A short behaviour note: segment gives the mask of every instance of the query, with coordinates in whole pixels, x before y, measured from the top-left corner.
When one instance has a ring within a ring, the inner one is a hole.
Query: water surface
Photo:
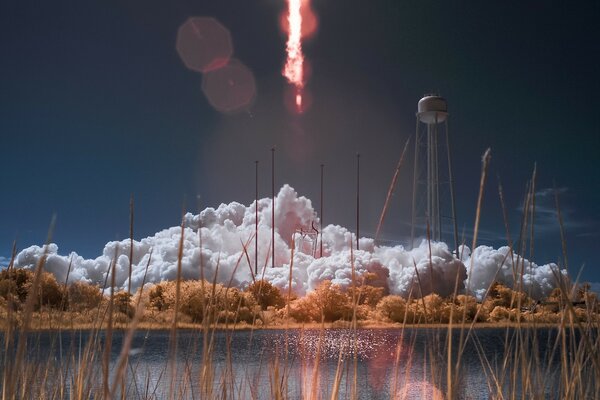
[[[176,390],[183,398],[200,398],[200,379],[205,341],[211,345],[208,368],[214,373],[212,381],[215,392],[242,399],[252,398],[273,399],[275,381],[289,398],[301,398],[314,390],[323,398],[330,398],[337,371],[341,375],[339,399],[349,398],[355,389],[360,399],[385,399],[396,398],[417,399],[438,398],[446,393],[448,353],[447,329],[425,328],[365,329],[354,331],[345,329],[301,330],[216,331],[204,338],[201,332],[194,330],[178,330],[176,343],[168,331],[137,331],[133,338],[127,372],[127,398],[167,398],[170,390]],[[536,383],[549,398],[556,393],[560,368],[555,329],[504,329],[486,328],[473,330],[460,352],[461,331],[453,331],[451,361],[452,369],[460,358],[459,372],[451,378],[458,389],[458,397],[466,399],[487,399],[494,387],[500,386],[505,393],[522,391],[513,351],[518,344],[537,367]],[[88,331],[46,331],[29,334],[27,357],[29,363],[51,368],[54,379],[66,379],[68,387],[84,356],[85,347],[95,333]],[[98,383],[96,390],[101,391],[102,352],[106,344],[105,333],[100,331],[94,353],[93,381]],[[124,332],[113,332],[110,360],[113,373],[123,344]],[[2,357],[12,357],[10,348]],[[504,354],[512,354],[507,365]]]

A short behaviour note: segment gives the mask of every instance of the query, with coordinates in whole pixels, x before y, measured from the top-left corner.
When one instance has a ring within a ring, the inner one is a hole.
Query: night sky
[[[183,205],[189,211],[234,200],[247,204],[254,200],[254,160],[259,160],[261,197],[270,196],[270,147],[276,145],[277,186],[288,183],[319,207],[319,164],[325,163],[325,221],[354,229],[355,153],[361,152],[361,235],[373,235],[391,177],[405,141],[414,134],[416,104],[424,93],[436,92],[448,99],[459,225],[467,243],[471,241],[483,151],[491,146],[492,158],[485,194],[479,243],[500,246],[506,242],[497,185],[503,183],[512,237],[518,234],[526,184],[537,162],[537,211],[534,261],[541,263],[561,261],[560,238],[552,189],[556,185],[564,218],[570,270],[577,272],[584,264],[583,280],[600,281],[597,259],[600,225],[600,125],[599,120],[600,2],[474,2],[312,0],[319,22],[318,33],[303,46],[313,72],[307,85],[313,98],[312,108],[303,116],[290,115],[282,101],[287,85],[280,72],[285,58],[285,37],[278,27],[278,16],[285,8],[284,0],[154,1],[56,1],[48,2],[3,2],[0,8],[0,173],[2,193],[0,203],[0,256],[8,257],[14,239],[19,249],[44,242],[51,217],[56,214],[57,222],[53,237],[63,255],[73,250],[86,257],[97,257],[107,241],[129,237],[129,199],[133,193],[136,208],[135,237],[139,239],[179,223]],[[213,16],[230,30],[236,57],[254,72],[258,94],[250,110],[230,116],[212,109],[201,90],[201,75],[185,68],[175,48],[177,29],[189,16]],[[384,241],[404,243],[410,233],[411,155],[404,166],[383,234]]]

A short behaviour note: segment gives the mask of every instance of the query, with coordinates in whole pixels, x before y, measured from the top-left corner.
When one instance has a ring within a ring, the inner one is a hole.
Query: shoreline
[[[416,324],[410,324],[375,322],[357,323],[356,330],[383,330],[390,329],[394,330],[409,329],[450,329],[454,330],[501,329],[536,329],[569,328],[580,329],[576,323],[567,323],[563,325],[559,323],[537,322],[515,322],[505,321],[495,323],[491,322],[467,323],[463,324],[457,323],[450,325],[446,323]],[[188,331],[192,330],[201,331],[205,329],[224,332],[241,331],[306,330],[346,330],[353,329],[350,322],[338,322],[323,323],[290,323],[262,325],[258,326],[244,323],[240,324],[216,324],[205,327],[201,324],[179,322],[176,327],[177,331]],[[108,330],[108,326],[98,326],[98,324],[86,323],[73,324],[68,326],[53,326],[49,324],[40,325],[35,323],[27,330],[31,332],[58,331],[104,331]],[[169,331],[174,328],[170,324],[142,323],[137,324],[136,331]],[[125,331],[129,329],[129,324],[117,323],[112,326],[112,331]],[[595,328],[600,328],[600,322],[585,322],[582,326],[591,325]],[[0,324],[0,329],[5,333],[8,328],[3,320]],[[20,332],[21,327],[13,327],[13,332]]]

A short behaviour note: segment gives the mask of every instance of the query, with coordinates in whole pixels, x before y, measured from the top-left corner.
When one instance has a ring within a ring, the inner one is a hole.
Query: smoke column
[[[44,270],[53,273],[59,282],[65,282],[69,274],[69,282],[82,281],[103,286],[105,282],[107,270],[115,264],[115,285],[121,289],[134,291],[144,283],[150,284],[177,279],[179,268],[182,279],[198,279],[203,277],[240,288],[246,288],[253,280],[252,263],[244,261],[238,266],[238,260],[245,259],[243,244],[256,235],[256,212],[258,208],[258,258],[252,245],[248,247],[248,259],[259,259],[259,275],[285,292],[291,288],[296,295],[303,295],[315,289],[322,281],[327,280],[344,288],[351,287],[353,275],[359,281],[367,273],[375,277],[371,284],[382,287],[390,294],[419,297],[433,291],[443,296],[453,293],[457,277],[460,291],[464,292],[469,281],[468,292],[481,300],[494,280],[510,287],[521,287],[535,299],[546,297],[555,286],[555,274],[567,274],[554,263],[539,265],[512,254],[508,245],[497,249],[487,246],[479,246],[475,249],[461,248],[462,260],[457,259],[445,243],[422,241],[419,246],[409,250],[400,245],[390,246],[377,246],[372,238],[359,237],[360,250],[354,250],[355,233],[341,226],[331,224],[321,228],[322,254],[316,250],[316,242],[293,233],[299,230],[309,231],[318,218],[310,199],[298,195],[292,187],[284,185],[274,199],[263,198],[249,205],[234,202],[207,208],[196,215],[188,213],[184,218],[184,242],[181,248],[181,226],[170,227],[138,241],[127,239],[107,243],[98,258],[86,259],[74,252],[64,255],[59,254],[57,245],[31,246],[21,251],[15,258],[14,267],[34,269],[41,258],[45,259]],[[267,267],[271,255],[271,219],[273,211],[275,215],[275,268]],[[522,279],[514,279],[516,270],[522,271]],[[293,272],[290,277],[290,270],[293,255]]]
[[[284,67],[283,74],[291,85],[295,86],[295,104],[297,112],[301,112],[303,103],[304,73],[304,57],[302,49],[302,21],[301,6],[302,0],[288,0],[288,15],[287,17],[289,26],[288,33],[288,37],[286,45],[287,59]]]

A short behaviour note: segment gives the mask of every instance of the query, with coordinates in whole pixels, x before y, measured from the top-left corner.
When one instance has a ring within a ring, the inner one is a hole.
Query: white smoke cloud
[[[539,265],[521,257],[515,253],[511,254],[509,246],[505,246],[496,250],[488,246],[479,246],[472,253],[468,247],[461,248],[463,261],[470,272],[468,274],[469,278],[465,281],[465,287],[477,297],[481,299],[490,285],[495,281],[512,288],[521,286],[532,298],[539,299],[548,295],[556,285],[556,277],[560,274],[566,277],[566,270],[562,270],[554,263]]]
[[[453,293],[456,283],[460,292],[469,284],[469,292],[481,298],[492,281],[496,280],[511,287],[514,283],[511,257],[505,257],[508,252],[506,247],[495,250],[486,246],[477,247],[472,254],[468,248],[463,248],[463,263],[456,258],[445,243],[428,243],[424,241],[416,248],[407,251],[403,246],[376,246],[372,238],[360,238],[360,250],[350,249],[355,242],[353,233],[339,225],[327,225],[317,237],[314,227],[319,228],[319,222],[310,200],[297,194],[289,185],[283,185],[275,200],[275,267],[271,269],[271,199],[259,199],[258,204],[258,273],[283,291],[288,289],[293,236],[295,246],[292,273],[292,290],[300,296],[314,289],[324,279],[345,287],[352,285],[352,268],[359,283],[366,272],[375,277],[373,282],[382,286],[391,294],[417,297],[433,292],[444,296]],[[181,264],[183,279],[200,278],[202,269],[205,278],[211,280],[216,276],[217,282],[243,287],[252,282],[254,266],[255,214],[256,206],[254,202],[248,206],[234,202],[203,210],[199,215],[186,214],[184,218],[183,245]],[[112,261],[116,262],[115,282],[118,287],[126,289],[129,284],[129,267],[130,239],[108,242],[101,255],[94,259],[85,259],[74,252],[66,256],[59,255],[56,243],[48,245],[45,269],[55,274],[58,280],[64,282],[71,263],[69,282],[80,281],[103,285]],[[144,282],[157,282],[176,279],[181,227],[171,227],[139,241],[133,241],[131,287],[136,290]],[[547,295],[553,288],[555,264],[539,265],[522,260],[518,263],[524,267],[523,288],[537,298]],[[16,267],[33,268],[44,253],[44,247],[32,246],[18,253],[15,262]],[[320,240],[323,240],[323,257],[320,257]],[[242,249],[247,244],[247,255]]]
[[[414,298],[434,292],[444,296],[453,293],[456,285],[459,291],[463,288],[463,282],[467,276],[465,266],[450,251],[445,243],[431,242],[431,257],[430,253],[430,245],[423,240],[419,246],[407,251],[401,246],[376,248],[375,252],[390,271],[390,293],[407,297],[410,293]]]

